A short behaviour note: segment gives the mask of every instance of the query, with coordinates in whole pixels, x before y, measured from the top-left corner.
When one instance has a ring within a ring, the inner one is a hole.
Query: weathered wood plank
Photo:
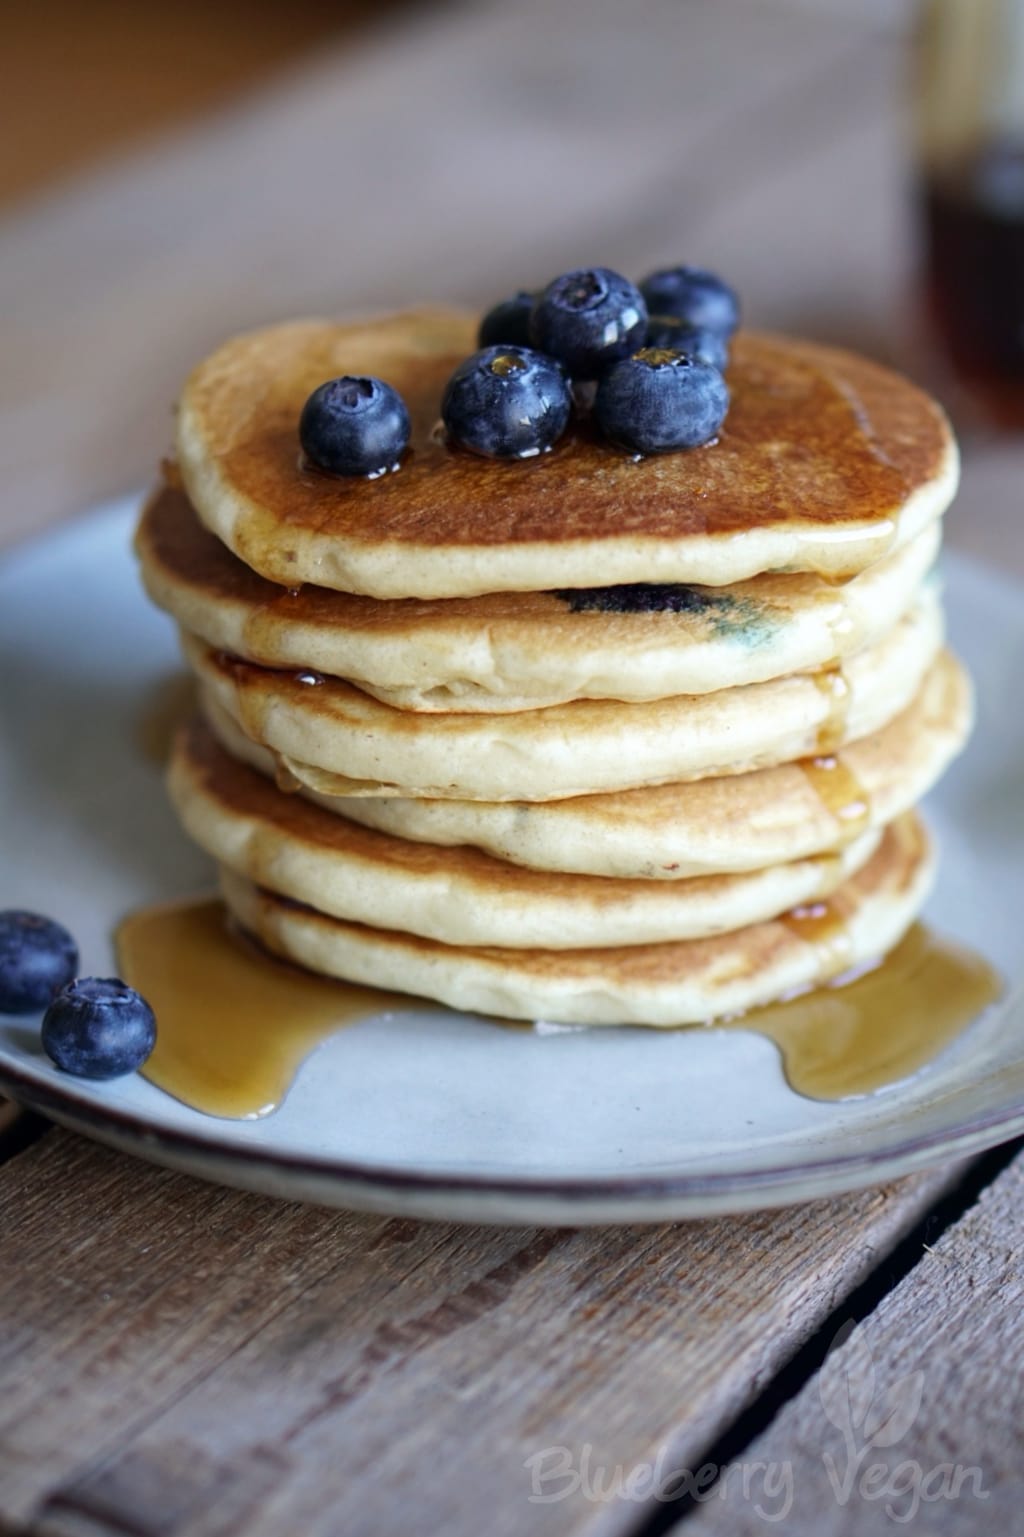
[[[1021,1531],[1024,1472],[1024,1155],[1019,1156],[862,1323],[847,1334],[845,1327],[817,1375],[741,1455],[721,1487],[675,1529],[686,1537],[741,1536],[785,1523],[785,1530],[846,1537],[914,1524],[939,1537]]]
[[[774,318],[760,293],[796,295],[809,267],[857,276],[859,258],[871,259],[879,199],[865,198],[855,221],[843,220],[850,176],[837,180],[820,156],[839,133],[892,117],[888,39],[870,19],[748,0],[642,0],[627,12],[613,0],[526,0],[514,7],[490,0],[476,6],[431,7],[415,21],[335,58],[331,53],[245,105],[104,171],[78,179],[0,223],[0,308],[5,316],[5,366],[0,384],[0,456],[5,482],[4,522],[13,534],[148,479],[170,433],[170,408],[185,373],[199,355],[230,331],[291,313],[406,304],[419,298],[479,302],[573,262],[600,259],[634,268],[685,252],[732,267],[751,288],[752,313]],[[764,216],[766,191],[801,179],[800,220]],[[818,226],[828,232],[825,252],[815,250]],[[741,213],[753,191],[753,223]]]
[[[416,1529],[478,1534],[483,1519],[493,1533],[629,1531],[639,1507],[602,1508],[578,1492],[562,1502],[532,1503],[533,1475],[547,1494],[559,1444],[599,1465],[637,1467],[664,1447],[673,1458],[695,1457],[955,1177],[949,1168],[872,1191],[774,1213],[654,1229],[523,1231],[419,1224],[291,1206],[202,1185],[56,1133],[0,1169],[5,1255],[18,1257],[0,1277],[0,1515],[41,1534],[250,1535],[394,1533],[415,1513]]]

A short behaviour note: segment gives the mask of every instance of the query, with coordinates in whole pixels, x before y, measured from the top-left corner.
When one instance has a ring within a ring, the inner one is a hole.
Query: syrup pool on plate
[[[271,957],[232,927],[218,898],[204,898],[141,910],[124,921],[116,934],[121,975],[150,1001],[159,1019],[157,1046],[142,1072],[152,1083],[198,1111],[226,1118],[254,1118],[268,1113],[281,1104],[304,1060],[319,1044],[347,1025],[411,1008],[439,1010],[442,1005],[321,977]],[[925,1066],[959,1035],[1001,991],[999,978],[985,959],[917,924],[886,959],[870,970],[711,1026],[760,1033],[778,1045],[788,1083],[796,1092],[815,1099],[840,1100],[899,1082]],[[829,970],[842,969],[844,948],[842,917],[827,901],[795,912],[786,920],[799,934],[826,949]]]
[[[124,919],[116,935],[120,974],[150,1002],[158,1019],[157,1043],[142,1072],[152,1083],[197,1110],[225,1118],[255,1118],[273,1111],[282,1101],[304,1059],[320,1043],[348,1023],[420,1004],[409,997],[334,981],[272,958],[230,926],[221,902],[214,897],[147,908]]]

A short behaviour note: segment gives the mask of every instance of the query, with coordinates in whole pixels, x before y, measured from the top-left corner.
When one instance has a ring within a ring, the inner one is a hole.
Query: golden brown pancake
[[[707,939],[613,948],[558,950],[447,946],[428,939],[343,921],[270,893],[226,868],[220,872],[226,903],[239,922],[271,950],[316,971],[355,982],[434,998],[455,1008],[514,1018],[595,1024],[635,1023],[666,1026],[713,1021],[820,983],[844,970],[876,960],[899,942],[925,902],[935,869],[929,841],[919,820],[911,814],[889,827],[869,864],[840,887],[817,915],[792,915]]]
[[[702,937],[733,930],[826,897],[872,856],[882,834],[869,830],[842,851],[755,871],[669,882],[614,879],[528,870],[468,847],[436,847],[372,831],[283,790],[227,753],[198,719],[177,738],[168,776],[171,796],[187,832],[208,854],[261,886],[335,916],[378,927],[395,928],[453,945],[538,946],[555,949],[637,944]]]
[[[415,714],[388,706],[341,680],[266,669],[218,654],[191,636],[182,636],[186,658],[202,682],[201,695],[228,711],[251,739],[277,752],[284,767],[303,785],[331,794],[401,794],[459,799],[539,801],[742,772],[833,749],[882,727],[909,705],[942,646],[942,616],[935,592],[926,590],[914,608],[876,644],[854,655],[840,671],[811,676],[800,674],[748,686],[645,703],[582,700],[516,714]]]
[[[957,453],[945,417],[935,402],[904,379],[873,363],[838,350],[750,332],[737,335],[729,375],[732,405],[718,440],[699,449],[634,460],[578,422],[551,453],[523,462],[495,462],[449,446],[437,432],[442,389],[454,366],[474,348],[474,319],[456,312],[425,310],[354,324],[315,320],[277,326],[231,339],[193,372],[182,393],[176,448],[186,489],[202,521],[254,570],[287,588],[306,583],[387,598],[428,598],[643,582],[680,582],[720,586],[773,570],[815,571],[833,578],[853,575],[912,537],[945,509],[956,487]],[[304,400],[323,380],[345,373],[378,375],[398,389],[410,407],[414,435],[399,472],[374,480],[332,477],[299,463],[297,424]]]
[[[250,570],[199,522],[183,491],[163,486],[145,507],[135,541],[145,584],[152,599],[211,646],[271,668],[307,670],[343,677],[386,703],[420,711],[515,711],[587,698],[641,701],[753,683],[830,664],[870,643],[895,623],[913,601],[940,545],[940,520],[936,520],[907,544],[847,583],[832,583],[812,574],[765,575],[728,587],[613,588],[481,595],[470,599],[383,600],[310,586],[291,594]]]
[[[760,869],[835,849],[865,829],[883,827],[907,811],[928,792],[966,742],[972,720],[972,695],[968,675],[950,652],[944,652],[908,708],[887,726],[833,753],[736,776],[538,803],[325,796],[304,790],[317,804],[367,826],[407,839],[446,846],[473,845],[501,859],[538,869],[623,878],[673,881],[703,874]],[[210,714],[210,724],[228,752],[275,778],[275,757],[251,741],[223,711]]]

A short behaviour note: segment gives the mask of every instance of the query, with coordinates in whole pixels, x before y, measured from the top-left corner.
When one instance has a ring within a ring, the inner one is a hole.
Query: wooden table
[[[1024,1158],[1013,1147],[860,1194],[774,1213],[651,1229],[528,1231],[430,1225],[277,1204],[159,1171],[7,1111],[0,1122],[3,1271],[0,1277],[0,1527],[56,1537],[281,1537],[372,1533],[535,1534],[742,1533],[780,1524],[807,1533],[878,1531],[910,1512],[927,1532],[1022,1531]],[[680,256],[716,264],[739,284],[751,319],[846,342],[914,366],[906,160],[901,150],[905,8],[755,0],[528,0],[493,3],[421,9],[338,54],[323,53],[234,109],[14,208],[0,227],[2,534],[12,541],[146,479],[169,438],[169,409],[187,365],[226,332],[284,314],[458,298],[477,304],[577,261],[600,260],[634,273]],[[1024,573],[1019,445],[971,435],[952,543]]]

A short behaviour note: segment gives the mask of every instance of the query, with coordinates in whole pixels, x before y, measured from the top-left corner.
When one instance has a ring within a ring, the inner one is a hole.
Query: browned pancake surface
[[[232,757],[219,743],[201,717],[194,719],[179,734],[172,763],[172,783],[179,786],[183,804],[196,792],[212,805],[222,805],[226,816],[250,820],[263,836],[263,851],[271,868],[280,839],[318,855],[336,853],[369,867],[388,868],[410,878],[439,873],[475,889],[483,895],[508,894],[528,902],[532,894],[571,903],[575,900],[599,901],[609,906],[632,899],[658,902],[671,887],[662,882],[532,870],[504,861],[473,847],[442,847],[416,842],[365,827],[293,793],[283,793],[266,777]],[[743,882],[735,874],[711,874],[692,878],[685,883],[687,891],[713,902]],[[822,889],[831,889],[841,876],[838,857],[825,855],[820,857]],[[273,888],[273,876],[250,870],[251,877]],[[259,839],[246,845],[250,862],[260,855]]]
[[[620,989],[670,987],[682,978],[698,977],[714,988],[756,976],[777,964],[779,958],[814,943],[781,918],[749,926],[737,932],[699,939],[630,946],[561,951],[536,949],[511,951],[491,946],[451,947],[450,954],[471,956],[476,963],[500,971],[512,965],[518,975],[538,980],[574,978]],[[849,878],[828,901],[837,923],[854,918],[860,908],[873,900],[898,901],[912,890],[929,855],[929,839],[921,821],[910,813],[888,827],[875,854],[860,872]],[[296,911],[314,931],[358,934],[371,932],[375,946],[382,954],[390,944],[400,958],[403,951],[428,957],[449,949],[421,936],[373,929],[325,915],[313,909],[260,888],[251,890],[249,920],[263,918],[253,924],[261,940],[274,942],[274,915]]]
[[[307,584],[292,592],[264,578],[238,558],[202,524],[182,488],[160,484],[143,509],[136,544],[150,565],[178,584],[187,585],[211,606],[237,603],[258,611],[259,629],[268,634],[294,623],[366,633],[396,634],[458,627],[501,624],[509,631],[516,623],[527,629],[543,624],[544,634],[563,642],[583,629],[600,629],[606,642],[635,645],[638,632],[660,641],[669,630],[687,641],[731,623],[736,630],[748,622],[756,634],[784,621],[798,604],[835,602],[838,586],[810,573],[770,573],[720,589],[690,587],[691,602],[684,608],[618,611],[609,605],[589,607],[555,591],[497,592],[462,598],[377,598]]]
[[[631,538],[674,541],[693,535],[729,535],[768,524],[863,525],[891,519],[914,490],[939,476],[950,453],[949,429],[936,403],[908,382],[874,363],[841,351],[749,332],[737,335],[729,378],[733,405],[717,442],[697,450],[634,461],[578,423],[550,454],[514,463],[485,460],[449,446],[437,430],[442,389],[453,368],[475,345],[472,319],[445,313],[418,312],[357,326],[318,322],[297,323],[238,338],[195,371],[185,396],[223,479],[247,505],[247,522],[237,533],[238,551],[259,569],[287,567],[289,532],[342,533],[347,541],[452,548]],[[411,444],[400,471],[373,481],[331,477],[299,464],[297,425],[303,401],[320,382],[343,373],[380,375],[400,391],[414,421]]]

